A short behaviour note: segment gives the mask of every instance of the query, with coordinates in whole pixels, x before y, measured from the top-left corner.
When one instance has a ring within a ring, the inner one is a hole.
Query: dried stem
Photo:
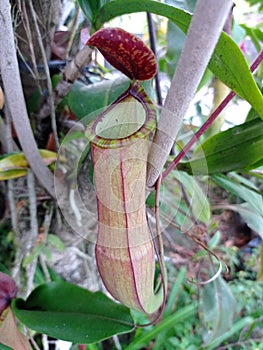
[[[147,12],[147,16],[148,28],[149,33],[150,45],[151,49],[157,58],[156,40],[156,37],[153,20],[151,14]],[[158,71],[154,78],[155,82],[155,87],[157,98],[158,105],[162,106],[162,98],[160,84],[159,74]]]
[[[23,92],[18,65],[15,45],[14,42],[14,35],[10,10],[10,5],[9,0],[1,0],[0,17],[0,25],[1,29],[0,34],[0,67],[2,80],[7,104],[9,108],[19,141],[32,169],[43,186],[52,197],[55,197],[53,180],[53,176],[49,169],[46,166],[40,156],[36,142],[30,125],[25,102]]]
[[[62,80],[58,84],[53,93],[53,97],[56,106],[63,99],[70,90],[75,80],[80,76],[82,68],[91,61],[91,57],[92,49],[88,46],[84,46],[78,53],[72,61],[68,63],[64,70]],[[39,116],[41,118],[47,117],[50,113],[50,105],[46,102],[41,109]]]
[[[28,170],[27,179],[28,192],[29,200],[30,225],[30,229],[27,233],[27,237],[26,240],[27,244],[26,253],[31,254],[36,242],[38,235],[38,231],[37,208],[37,204],[35,186],[35,180],[33,172],[30,170]],[[37,257],[31,263],[26,266],[27,279],[26,292],[27,297],[33,288],[33,281],[36,267],[37,263]]]
[[[39,75],[37,67],[37,63],[33,46],[33,40],[28,16],[27,11],[26,5],[24,1],[22,1],[22,4],[21,4],[23,8],[22,10],[23,16],[24,19],[23,24],[27,38],[27,42],[29,49],[32,65],[33,70],[32,73],[34,79],[35,79],[39,86]],[[21,52],[21,54],[20,55],[25,63],[27,64]],[[31,67],[28,66],[28,67],[31,71]]]
[[[49,107],[50,105],[51,124],[55,142],[55,144],[58,151],[60,145],[57,131],[56,118],[55,108],[53,95],[53,91],[51,79],[49,72],[48,61],[46,55],[45,49],[43,43],[41,33],[38,25],[36,13],[33,6],[32,0],[29,0],[29,5],[32,17],[33,22],[35,27],[38,43],[42,55],[44,71],[46,76],[47,82],[48,95]]]

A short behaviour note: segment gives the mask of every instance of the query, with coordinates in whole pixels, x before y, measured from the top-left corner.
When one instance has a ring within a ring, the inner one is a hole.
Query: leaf
[[[22,266],[25,267],[30,264],[36,259],[37,259],[39,255],[43,252],[44,247],[44,243],[39,243],[41,244],[36,245],[32,250],[25,258],[23,262]]]
[[[68,95],[68,101],[70,108],[76,117],[80,119],[88,115],[94,111],[98,110],[108,105],[112,102],[118,97],[127,89],[129,85],[129,80],[126,78],[122,78],[124,79],[111,80],[100,82],[95,84],[85,85],[79,82],[74,83],[73,87]],[[93,120],[89,119],[87,123],[89,123]],[[94,118],[98,115],[96,114]]]
[[[208,68],[224,83],[232,89],[239,95],[247,100],[259,114],[263,119],[263,98],[261,93],[255,82],[244,57],[237,44],[226,34],[222,32],[210,61]],[[152,0],[130,0],[126,2],[124,7],[123,4],[123,0],[116,0],[114,1],[109,1],[102,6],[94,22],[95,29],[101,28],[104,23],[118,16],[136,12],[148,12],[167,17],[172,21],[186,34],[191,20],[191,15],[175,7]]]
[[[257,118],[219,133],[209,138],[196,149],[192,160],[188,162],[181,162],[178,167],[178,169],[190,172],[194,172],[194,174],[213,174],[249,168],[263,160],[263,122],[261,119]],[[203,166],[206,162],[207,168]]]
[[[0,180],[6,180],[19,177],[24,176],[27,174],[27,170],[29,166],[28,162],[23,152],[19,152],[19,153],[12,154],[8,154],[1,157],[0,164]],[[49,165],[55,161],[56,161],[56,153],[48,150],[39,150],[39,152],[43,160],[46,165]]]
[[[166,54],[164,58],[161,58],[161,63],[164,67],[163,68],[167,73],[170,78],[171,79],[172,79],[183,47],[185,40],[185,35],[172,21],[168,21],[166,40],[167,49]],[[159,64],[160,66],[160,61]]]
[[[93,24],[96,17],[100,8],[101,8],[102,4],[104,4],[108,1],[102,0],[78,0],[78,2],[83,12],[90,22],[92,24]]]
[[[27,170],[23,169],[12,169],[14,170],[0,171],[0,180],[7,180],[24,176],[27,174]]]
[[[261,242],[260,250],[259,261],[259,267],[257,275],[257,281],[263,281],[263,242]]]
[[[49,165],[56,161],[57,157],[57,156],[56,152],[50,151],[51,150],[42,149],[40,150],[39,151],[39,152],[43,160],[46,165]]]
[[[178,181],[182,183],[189,197],[190,203],[191,208],[189,208],[193,213],[193,214],[196,219],[206,223],[210,221],[210,207],[209,202],[206,195],[203,191],[197,180],[193,177],[184,172],[174,172],[173,175]]]
[[[237,93],[241,97],[248,101],[258,113],[263,120],[263,97],[251,73],[248,65],[241,51],[236,43],[226,34],[222,33],[217,44],[212,57],[208,66],[211,71],[231,89]]]
[[[0,350],[12,350],[12,348],[5,345],[1,343],[0,344]]]
[[[27,168],[28,166],[28,162],[25,157],[24,155],[25,154],[21,152],[19,153],[13,154],[9,154],[2,156],[0,162],[0,171],[4,171],[12,169],[16,169]]]
[[[121,95],[129,86],[130,80],[124,77],[113,80],[105,80],[101,82],[88,85],[78,82],[74,83],[72,88],[68,95],[68,103],[71,110],[78,119],[81,119],[85,117],[85,124],[88,124],[96,118],[99,110],[109,105]],[[150,81],[146,81],[142,83],[142,84],[148,96],[153,98],[153,90]]]
[[[263,202],[262,195],[261,195],[253,190],[237,182],[236,180],[226,176],[222,174],[218,175],[214,175],[212,178],[217,184],[224,188],[228,191],[247,202],[254,211],[260,215],[263,215]]]
[[[205,344],[208,344],[213,340],[222,335],[232,327],[235,313],[235,306],[236,302],[234,297],[231,291],[225,281],[219,276],[217,279],[210,283],[205,285],[201,290],[200,295],[200,310],[202,310],[203,317],[203,321],[206,328],[206,332],[203,336]]]
[[[13,311],[9,308],[6,315],[4,315],[4,319],[0,326],[0,350],[1,348],[4,350],[9,347],[12,349],[17,350],[28,350],[32,349],[26,337],[21,333],[20,332],[17,326],[17,324]],[[3,344],[7,347],[2,347],[4,346],[1,344]]]
[[[155,56],[151,49],[140,39],[136,36],[120,28],[103,28],[93,34],[86,43],[86,45],[95,46],[102,54],[109,63],[132,80],[138,80],[142,81],[151,79],[157,74],[157,64]]]
[[[61,239],[56,235],[52,234],[48,234],[47,238],[47,242],[52,246],[58,250],[61,251],[65,251],[65,246]]]
[[[242,330],[246,327],[252,324],[254,321],[252,317],[244,317],[238,321],[228,330],[223,334],[212,341],[211,342],[206,348],[206,350],[209,350],[218,349],[218,346],[225,341],[230,338],[235,334],[238,333],[238,334],[242,334]]]
[[[263,238],[263,217],[248,203],[242,203],[244,204],[236,205],[225,205],[224,208],[227,209],[232,210],[239,213],[248,226]]]
[[[150,330],[142,335],[135,338],[126,348],[126,350],[135,350],[144,348],[145,344],[149,344],[157,335],[163,332],[171,329],[175,327],[177,323],[180,323],[188,319],[195,317],[197,312],[197,307],[195,303],[184,307],[172,314],[166,317],[160,322],[156,325]]]
[[[116,334],[128,332],[134,329],[133,320],[130,315],[129,309],[120,304],[115,303],[100,292],[93,293],[77,286],[64,282],[52,282],[47,284],[41,285],[35,289],[25,301],[21,299],[15,299],[12,304],[12,308],[17,318],[28,327],[37,331],[59,339],[76,343],[81,343],[86,344],[100,341]]]

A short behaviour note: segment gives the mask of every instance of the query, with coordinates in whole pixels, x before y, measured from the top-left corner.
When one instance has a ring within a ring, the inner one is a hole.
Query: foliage
[[[26,300],[16,299],[13,303],[12,309],[14,310],[15,314],[22,323],[35,330],[42,333],[48,334],[53,337],[78,343],[90,343],[107,338],[117,333],[121,333],[131,331],[134,327],[133,321],[129,314],[129,309],[108,299],[105,295],[99,292],[93,293],[74,285],[63,282],[52,282],[49,284],[43,284],[36,288]]]
[[[37,333],[43,333],[58,339],[62,339],[78,344],[90,344],[87,349],[102,349],[105,340],[117,334],[122,347],[129,350],[146,348],[159,349],[217,349],[221,346],[230,349],[261,348],[263,320],[262,282],[248,279],[248,271],[231,271],[232,282],[227,283],[227,273],[205,285],[187,283],[187,271],[185,267],[175,269],[169,260],[167,264],[168,272],[169,294],[162,318],[157,325],[151,324],[152,319],[110,299],[100,292],[94,293],[53,277],[57,281],[46,283],[53,273],[51,269],[44,270],[43,259],[51,260],[52,248],[62,251],[66,248],[59,237],[47,231],[44,241],[37,242],[20,264],[26,274],[31,265],[40,263],[35,270],[35,284],[40,284],[25,300],[14,298],[8,316],[4,315],[5,320],[13,319],[11,328],[15,327],[14,314],[21,323]],[[206,250],[197,251],[196,246],[190,246],[187,263],[202,280],[215,275],[215,263],[212,258],[206,258],[207,246],[217,254],[218,259],[224,261],[235,270],[239,261],[236,247],[227,247],[222,237],[224,232],[214,217],[214,213],[220,213],[224,210],[236,211],[252,231],[263,237],[262,167],[263,129],[263,101],[260,82],[253,77],[238,45],[226,34],[222,33],[208,67],[207,75],[213,73],[253,107],[244,123],[209,137],[203,136],[199,145],[195,146],[190,158],[181,162],[162,185],[162,197],[160,207],[160,215],[164,231],[172,242],[170,249],[176,249],[180,230]],[[168,47],[166,55],[159,63],[163,71],[173,74],[177,53],[181,51],[183,41],[189,26],[192,15],[179,8],[184,2],[173,0],[166,3],[150,0],[129,0],[123,6],[124,0],[77,0],[91,27],[91,33],[99,29],[109,20],[125,14],[146,11],[168,18]],[[128,88],[128,79],[109,81],[103,79],[98,83],[87,85],[82,82],[76,82],[60,107],[63,111],[68,110],[75,120],[87,116],[85,123],[91,122],[95,116],[93,112],[110,104]],[[28,172],[29,164],[23,152],[2,155],[0,162],[0,180],[24,177]],[[9,267],[14,248],[14,234],[5,225],[1,225],[1,263]],[[259,52],[262,41],[261,29],[241,25]],[[47,166],[53,163],[57,156],[56,152],[40,149],[40,155]],[[258,249],[249,252],[250,263],[245,261],[245,269],[256,264],[263,266],[263,258],[258,262]],[[177,143],[183,148],[189,138],[183,127]],[[225,200],[218,203],[213,203],[215,195],[212,191],[222,191]],[[150,81],[144,85],[149,97],[155,98]],[[155,207],[156,191],[147,201],[150,207]],[[23,338],[19,330],[15,328],[17,342]],[[0,324],[0,336],[6,326],[5,321]],[[173,229],[173,234],[169,233],[167,218]],[[9,349],[0,340],[0,349]],[[179,35],[179,41],[172,40],[175,35]],[[12,253],[7,258],[7,248]],[[78,139],[72,137],[72,144]],[[208,183],[212,189],[208,193]],[[84,136],[81,130],[80,139]]]

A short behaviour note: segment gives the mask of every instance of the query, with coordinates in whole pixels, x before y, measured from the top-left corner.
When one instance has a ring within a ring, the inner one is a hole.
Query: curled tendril
[[[203,281],[200,281],[188,280],[189,283],[200,285],[205,285],[210,283],[214,281],[218,278],[221,273],[223,269],[223,264],[227,273],[229,270],[227,264],[220,259],[217,254],[207,247],[207,245],[205,244],[198,238],[194,235],[186,231],[182,233],[184,234],[201,247],[212,256],[215,257],[219,264],[218,270],[215,273],[212,277],[207,280]],[[162,214],[162,218],[168,222],[174,227],[175,227],[180,230],[180,229],[174,222],[170,222],[170,220],[165,216],[167,215]]]

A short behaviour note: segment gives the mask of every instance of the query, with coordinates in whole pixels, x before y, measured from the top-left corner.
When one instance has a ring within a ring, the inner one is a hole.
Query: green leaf
[[[28,327],[37,331],[48,335],[52,337],[76,343],[81,343],[86,344],[100,341],[119,333],[125,333],[134,329],[133,320],[130,315],[129,309],[120,304],[115,303],[100,292],[93,293],[77,286],[64,282],[52,282],[47,284],[41,285],[32,292],[26,301],[19,299],[15,299],[12,304],[12,308],[17,318]]]
[[[252,317],[246,317],[244,318],[243,318],[237,322],[227,331],[223,334],[212,341],[211,342],[206,349],[206,350],[210,350],[217,349],[221,343],[222,343],[233,336],[235,333],[241,334],[242,330],[243,329],[249,325],[251,325],[253,322],[254,321]]]
[[[236,182],[242,177],[238,177],[237,180],[234,178],[228,177],[224,175],[220,174],[221,175],[214,175],[212,178],[216,183],[231,193],[247,202],[254,211],[259,214],[263,216],[263,201],[262,196],[253,189],[251,189],[245,186],[240,182]]]
[[[95,111],[107,106],[123,93],[127,89],[129,85],[129,80],[125,78],[126,79],[119,79],[115,81],[109,80],[93,84],[87,85],[82,84],[84,83],[76,82],[68,95],[68,100],[69,106],[71,110],[78,119],[81,119],[86,116]]]
[[[236,43],[226,34],[222,33],[217,44],[212,57],[208,66],[211,71],[231,89],[237,93],[241,97],[248,101],[258,113],[263,120],[263,97],[250,71],[250,69],[241,51]]]
[[[28,163],[24,155],[24,153],[20,152],[18,153],[12,154],[8,154],[1,157],[0,164],[0,171],[4,171],[12,169],[19,169],[26,168],[28,167]]]
[[[27,174],[27,169],[12,169],[14,170],[0,171],[0,180],[7,180],[24,176]]]
[[[93,24],[98,12],[102,5],[102,3],[104,3],[107,1],[95,0],[78,0],[78,2],[83,12],[88,19],[91,24]]]
[[[9,154],[2,156],[0,162],[0,180],[6,180],[19,177],[24,176],[27,174],[27,170],[29,166],[28,162],[23,152],[18,152],[20,153]],[[39,152],[43,160],[46,165],[50,165],[52,163],[56,160],[56,153],[48,150],[39,150]]]
[[[126,347],[126,350],[133,350],[142,349],[144,345],[149,344],[151,340],[152,340],[159,334],[176,326],[176,324],[184,321],[188,319],[196,316],[197,311],[197,307],[195,303],[192,303],[192,304],[184,307],[172,314],[166,317],[151,330],[147,332],[141,336],[134,339],[132,343]]]
[[[65,250],[65,246],[61,239],[56,235],[52,234],[48,234],[47,238],[47,242],[52,246],[58,250],[60,251],[64,251]]]
[[[121,95],[128,88],[130,84],[130,80],[125,77],[114,80],[105,80],[101,82],[88,85],[78,82],[74,83],[72,88],[68,95],[68,103],[71,110],[75,116],[79,119],[81,119],[87,116],[85,119],[85,123],[89,124],[99,113],[92,113],[96,111],[109,105]],[[142,83],[143,86],[146,92],[149,97],[153,97],[153,92],[150,80]]]
[[[165,70],[170,78],[171,80],[173,76],[185,41],[185,34],[171,21],[168,22],[166,39],[167,45],[167,51],[164,60],[164,66]]]
[[[213,174],[249,168],[263,160],[263,121],[258,118],[250,121],[214,135],[201,144],[195,151],[193,159],[189,162],[181,162],[177,168],[189,172],[193,171],[195,175],[200,174]],[[203,166],[207,162],[207,168]]]
[[[239,213],[239,214],[250,228],[260,235],[263,240],[263,217],[248,203],[241,203],[243,204],[229,205],[225,205],[223,209],[232,210]]]
[[[206,328],[206,332],[203,336],[205,344],[209,344],[213,340],[222,335],[232,327],[235,313],[235,309],[236,303],[235,299],[231,291],[225,281],[219,276],[217,279],[210,283],[205,285],[201,290],[200,295],[200,308],[202,311],[203,317],[203,321]]]
[[[41,252],[42,252],[44,248],[44,244],[42,243],[39,244],[33,248],[29,255],[27,255],[23,262],[23,267],[24,267],[30,264],[33,260],[37,259]]]
[[[232,89],[239,95],[247,100],[259,114],[263,119],[263,98],[261,93],[255,82],[245,59],[241,51],[238,46],[226,33],[222,32],[211,59],[208,68],[223,82]],[[152,0],[130,0],[125,2],[125,7],[123,0],[116,0],[114,1],[109,1],[102,6],[94,23],[96,29],[98,29],[106,22],[118,16],[136,12],[148,12],[167,17],[172,21],[186,34],[191,20],[191,15],[175,7]]]
[[[173,172],[173,176],[180,182],[182,183],[188,196],[190,203],[191,208],[189,208],[193,214],[196,219],[206,223],[210,221],[210,207],[209,202],[206,195],[203,191],[197,180],[193,177],[184,172]]]
[[[0,344],[0,350],[11,350],[13,349],[1,343]]]

